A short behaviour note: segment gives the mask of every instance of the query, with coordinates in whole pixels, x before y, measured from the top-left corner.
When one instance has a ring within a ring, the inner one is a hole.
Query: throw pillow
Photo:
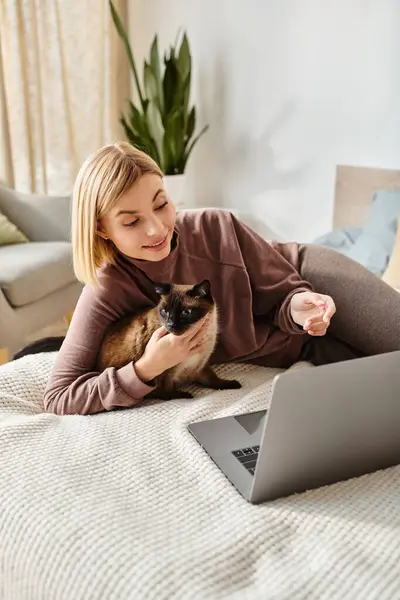
[[[346,227],[339,229],[335,229],[325,234],[314,240],[314,244],[326,246],[341,252],[345,252],[352,247],[358,238],[362,231],[362,228],[352,227]]]
[[[27,237],[2,213],[0,211],[0,246],[4,245],[21,243],[25,243],[29,241]]]
[[[382,279],[391,286],[399,290],[400,288],[400,216],[397,225],[397,233],[394,245],[389,261],[387,268],[383,274]]]
[[[395,190],[384,190],[376,192],[373,197],[370,213],[362,232],[358,237],[354,245],[346,252],[347,256],[360,263],[373,273],[380,277],[383,275],[388,264],[395,242],[398,218],[400,214],[400,189]]]

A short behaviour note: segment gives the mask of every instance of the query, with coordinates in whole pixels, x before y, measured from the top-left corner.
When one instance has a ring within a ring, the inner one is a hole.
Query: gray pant
[[[307,244],[300,246],[300,272],[303,278],[311,283],[315,292],[330,295],[335,302],[337,310],[326,335],[321,337],[306,336],[301,358],[318,365],[400,350],[400,294],[356,262],[331,249],[315,245]]]

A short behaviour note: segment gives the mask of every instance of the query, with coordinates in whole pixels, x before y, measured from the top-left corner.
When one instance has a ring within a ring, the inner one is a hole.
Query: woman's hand
[[[210,322],[210,316],[208,316],[184,334],[179,336],[170,333],[162,326],[154,332],[146,346],[144,354],[135,364],[135,370],[137,375],[141,381],[146,382],[151,380],[160,375],[165,371],[184,361],[191,356],[202,351],[205,340],[207,328]]]
[[[291,297],[290,309],[292,318],[294,322],[302,327],[309,335],[318,336],[324,336],[330,324],[331,317],[335,314],[336,310],[335,304],[333,300],[330,296],[311,292],[299,292]]]

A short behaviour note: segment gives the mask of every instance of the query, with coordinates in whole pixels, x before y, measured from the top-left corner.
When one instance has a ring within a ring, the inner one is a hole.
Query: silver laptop
[[[250,502],[256,504],[323,486],[400,464],[400,351],[322,366],[283,372],[275,378],[270,406],[268,410],[198,422],[189,424],[189,430],[238,491]]]

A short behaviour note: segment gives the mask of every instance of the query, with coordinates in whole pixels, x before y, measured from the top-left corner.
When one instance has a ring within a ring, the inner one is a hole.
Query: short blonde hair
[[[100,148],[85,161],[78,174],[74,185],[72,205],[72,238],[74,271],[79,281],[86,284],[98,285],[98,278],[97,271],[105,263],[114,263],[116,251],[113,243],[102,238],[96,233],[98,220],[102,218],[134,184],[144,173],[151,173],[163,177],[162,173],[155,161],[146,154],[125,142],[119,142]]]

